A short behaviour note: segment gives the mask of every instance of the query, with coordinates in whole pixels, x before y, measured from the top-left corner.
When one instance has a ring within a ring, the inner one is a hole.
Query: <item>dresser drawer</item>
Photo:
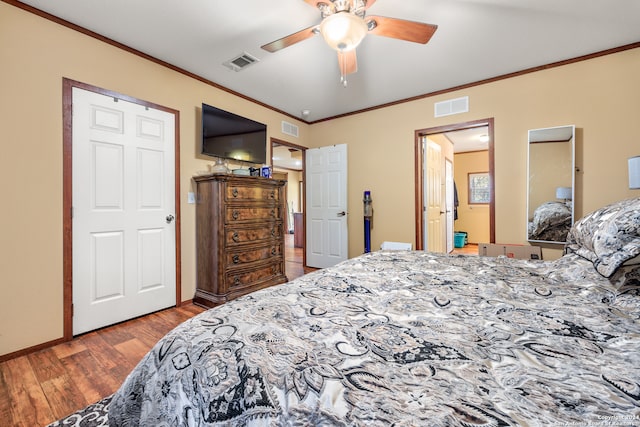
[[[229,226],[225,227],[225,245],[229,250],[235,246],[242,245],[249,243],[262,243],[275,239],[279,241],[282,234],[282,224],[279,222],[274,222],[264,223],[252,227],[244,226]]]
[[[229,201],[237,200],[246,201],[273,201],[275,202],[279,201],[279,192],[277,187],[269,186],[261,186],[257,185],[255,186],[232,183],[228,183],[226,187],[225,198]]]
[[[238,251],[227,251],[226,256],[226,264],[228,267],[241,266],[247,264],[270,259],[274,257],[278,257],[282,255],[282,247],[278,242],[274,242],[274,244],[257,247],[254,247]]]
[[[275,220],[280,219],[280,206],[274,206],[262,206],[261,207],[251,206],[246,207],[242,206],[227,206],[225,210],[225,223],[230,224],[238,222],[257,221],[263,222],[265,220]]]
[[[239,288],[252,287],[262,282],[266,282],[276,278],[284,278],[282,268],[282,262],[277,262],[273,263],[264,264],[254,269],[250,269],[240,270],[236,272],[228,272],[226,276],[227,285],[229,292],[237,291]]]

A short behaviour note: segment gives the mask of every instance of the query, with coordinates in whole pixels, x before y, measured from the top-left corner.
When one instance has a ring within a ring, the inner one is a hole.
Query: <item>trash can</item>
[[[454,247],[457,248],[463,248],[465,245],[466,233],[456,232],[454,234]]]

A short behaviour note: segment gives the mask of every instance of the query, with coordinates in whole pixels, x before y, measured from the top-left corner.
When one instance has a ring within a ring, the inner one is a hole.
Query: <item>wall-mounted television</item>
[[[267,125],[263,124],[235,114],[203,103],[202,108],[202,154],[209,156],[229,159],[256,164],[266,164]]]

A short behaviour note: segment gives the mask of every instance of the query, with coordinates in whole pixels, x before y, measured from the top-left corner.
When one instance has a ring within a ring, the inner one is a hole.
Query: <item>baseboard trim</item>
[[[0,356],[0,363],[16,358],[30,354],[63,343],[73,341],[71,340],[67,340],[63,337],[33,346],[18,350],[14,352],[8,353]],[[192,304],[194,300],[190,299],[189,300],[181,301],[173,307],[179,307]],[[146,315],[152,314],[151,312]]]
[[[4,355],[0,355],[0,363],[8,360],[27,355],[31,353],[45,349],[66,342],[64,338],[60,338],[54,340],[23,349],[10,353]]]

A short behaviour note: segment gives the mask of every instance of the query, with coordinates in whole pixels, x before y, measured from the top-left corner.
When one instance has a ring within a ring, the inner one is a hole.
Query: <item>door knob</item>
[[[176,218],[172,215],[170,214],[168,215],[167,215],[165,219],[166,219],[166,223],[169,224]]]
[[[346,215],[346,212],[344,211],[340,211],[342,212],[338,212],[337,215],[337,216],[341,217]]]

